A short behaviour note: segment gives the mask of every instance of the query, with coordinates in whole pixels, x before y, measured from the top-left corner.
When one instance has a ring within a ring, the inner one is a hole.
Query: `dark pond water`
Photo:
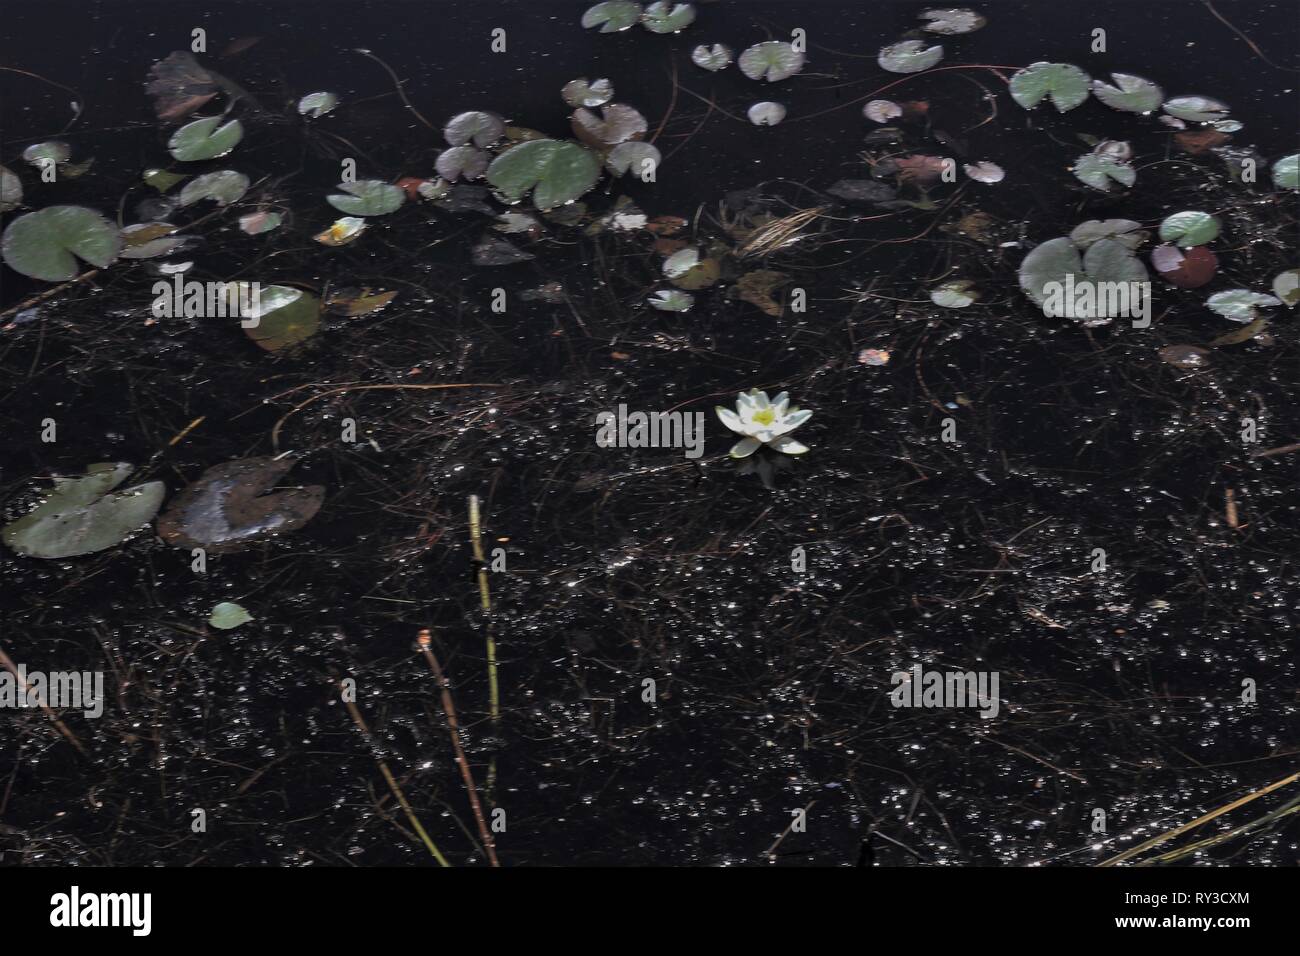
[[[29,670],[105,672],[104,715],[62,714],[82,753],[37,710],[0,713],[0,843],[5,863],[378,865],[431,863],[376,766],[381,759],[452,864],[485,862],[435,682],[412,640],[425,627],[451,684],[465,748],[504,864],[1090,864],[1297,771],[1298,453],[1252,454],[1300,442],[1295,312],[1276,308],[1263,338],[1213,348],[1207,368],[1175,368],[1158,353],[1241,328],[1206,308],[1207,295],[1236,287],[1262,291],[1296,260],[1296,196],[1271,187],[1267,163],[1295,150],[1300,33],[1293,2],[1111,4],[983,3],[984,29],[948,39],[942,69],[904,77],[876,66],[879,47],[915,35],[921,3],[699,3],[697,21],[679,35],[583,30],[584,3],[228,3],[211,13],[185,3],[8,4],[1,51],[0,162],[22,174],[26,206],[87,205],[124,224],[139,222],[145,168],[239,169],[253,185],[238,205],[195,226],[191,278],[398,292],[382,312],[332,317],[298,350],[266,352],[228,321],[150,318],[149,264],[122,262],[0,323],[0,490],[7,520],[27,512],[51,477],[123,460],[174,495],[216,464],[291,451],[301,460],[277,487],[322,486],[324,507],[305,527],[251,547],[210,555],[205,574],[151,530],[98,554],[44,561],[0,549],[1,649]],[[454,113],[482,109],[560,140],[570,135],[564,83],[603,76],[644,116],[664,158],[655,183],[603,178],[578,225],[545,220],[533,236],[491,230],[502,204],[484,194],[486,212],[410,202],[338,249],[311,241],[339,215],[324,200],[350,157],[363,178],[431,177],[443,139],[403,106],[386,71],[356,46],[389,63],[414,108],[438,128]],[[1088,219],[1132,218],[1149,230],[1182,209],[1206,209],[1222,221],[1214,283],[1185,291],[1156,280],[1152,327],[1083,328],[1035,309],[1016,285],[1026,251]],[[1214,151],[1189,152],[1156,117],[1118,113],[1093,100],[1066,114],[1020,109],[1005,78],[1040,59],[1150,77],[1169,94],[1223,99],[1243,126]],[[203,63],[236,81],[261,105],[237,104],[247,136],[227,158],[174,164],[144,88],[151,64],[188,45],[195,26],[208,31]],[[644,231],[588,233],[622,195],[722,261],[723,276],[680,315],[646,308],[669,248]],[[750,387],[786,392],[815,414],[798,432],[809,454],[729,461],[733,439],[711,411]],[[1001,164],[1007,180],[899,188],[912,206],[853,205],[826,193],[840,179],[871,179],[871,163],[911,153]],[[596,446],[595,415],[615,407],[706,412],[705,454]],[[892,674],[913,668],[998,674],[1000,712],[891,706]],[[804,73],[770,86],[691,64],[694,45],[786,39],[807,31]],[[1300,840],[1289,816],[1179,861],[1294,865]],[[1072,177],[1070,164],[1106,138],[1131,141],[1137,185],[1103,194]],[[95,164],[82,176],[42,185],[20,152],[53,137]],[[484,544],[505,554],[482,612],[469,533],[468,497],[482,499]],[[743,257],[744,229],[812,208],[798,241]],[[923,105],[884,143],[861,106],[877,96]],[[741,275],[779,271],[778,316],[735,297]],[[511,240],[535,258],[507,266],[475,266],[470,249],[486,235]],[[928,292],[950,279],[971,279],[982,297],[965,310],[936,307]],[[1222,833],[1288,805],[1294,784],[1205,830]],[[3,268],[0,309],[12,309],[50,286]],[[307,125],[292,105],[317,89],[340,96],[336,112]],[[262,206],[287,214],[281,230],[248,237],[236,219]],[[242,604],[255,620],[224,632],[205,623],[218,601]],[[768,97],[789,108],[781,126],[752,127],[745,111]],[[493,634],[499,663],[500,717],[493,721],[485,637]],[[355,678],[364,738],[333,682]],[[1229,166],[1259,157],[1259,182],[1234,182]],[[864,348],[890,353],[883,366],[858,360]],[[1258,442],[1242,443],[1242,418],[1256,422]]]

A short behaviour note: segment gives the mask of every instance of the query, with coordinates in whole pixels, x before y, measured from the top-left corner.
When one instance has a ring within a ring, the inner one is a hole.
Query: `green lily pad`
[[[1300,269],[1290,269],[1277,274],[1272,283],[1273,294],[1286,306],[1293,308],[1300,303]]]
[[[19,554],[45,559],[59,559],[98,552],[115,546],[151,521],[161,506],[166,490],[163,482],[148,482],[110,495],[135,469],[130,463],[99,463],[88,466],[84,478],[55,478],[53,491],[36,509],[5,526],[2,535],[5,544]]]
[[[186,183],[179,196],[181,206],[187,206],[206,199],[214,200],[219,206],[226,206],[239,200],[249,189],[249,180],[244,174],[231,170],[222,170],[201,175]]]
[[[280,213],[262,210],[239,217],[239,224],[242,231],[249,235],[256,235],[275,230],[283,223],[283,217]]]
[[[400,207],[406,199],[405,190],[391,184],[376,179],[340,184],[337,188],[348,195],[332,194],[326,197],[329,204],[343,213],[353,216],[377,216],[391,213]]]
[[[77,258],[103,269],[116,258],[121,248],[121,240],[116,226],[92,209],[75,206],[52,206],[18,217],[9,224],[0,240],[0,256],[9,267],[26,276],[51,282],[68,281],[78,274]]]
[[[641,113],[629,105],[618,103],[610,103],[603,108],[601,116],[585,108],[576,109],[570,119],[575,135],[585,143],[599,150],[630,140],[640,139],[647,130],[647,122]]]
[[[931,68],[941,61],[944,55],[943,47],[937,44],[930,46],[923,40],[907,40],[884,47],[880,50],[877,60],[879,66],[889,72],[906,74],[918,72]]]
[[[1088,97],[1090,77],[1082,69],[1070,64],[1038,61],[1012,75],[1009,86],[1012,98],[1025,109],[1034,108],[1045,98],[1049,98],[1059,113],[1064,113],[1081,105]]]
[[[299,289],[278,285],[260,286],[257,298],[252,300],[250,283],[232,283],[227,286],[227,295],[232,305],[240,306],[247,302],[247,306],[236,309],[245,332],[257,345],[268,351],[279,351],[298,344],[308,339],[319,331],[321,306],[318,298]]]
[[[1114,239],[1101,238],[1092,242],[1081,257],[1071,237],[1063,236],[1044,242],[1030,251],[1021,264],[1018,275],[1020,287],[1040,307],[1047,301],[1048,293],[1045,287],[1051,283],[1065,283],[1067,275],[1074,274],[1076,283],[1086,280],[1096,282],[1123,282],[1146,281],[1148,277],[1147,269],[1128,247]]]
[[[8,212],[21,206],[23,193],[21,179],[5,166],[0,165],[0,212]]]
[[[1259,293],[1244,289],[1233,289],[1211,295],[1205,305],[1220,315],[1233,321],[1242,322],[1249,322],[1256,319],[1255,308],[1278,306],[1284,303],[1280,299],[1268,294]]]
[[[641,17],[641,25],[650,32],[662,34],[678,32],[694,22],[696,14],[694,7],[688,3],[655,2],[646,7]]]
[[[314,118],[318,118],[330,112],[337,107],[339,101],[338,96],[330,92],[317,92],[306,95],[300,99],[297,108],[299,113]]]
[[[187,162],[208,160],[224,156],[231,152],[243,137],[243,126],[237,118],[219,127],[222,116],[199,119],[181,127],[169,138],[168,149],[174,159]]]
[[[574,108],[581,107],[594,108],[608,103],[614,97],[614,89],[610,80],[603,78],[590,82],[584,76],[565,84],[561,91],[562,98],[566,104]]]
[[[239,604],[231,602],[221,602],[214,606],[208,621],[211,626],[223,630],[233,629],[254,619],[250,613]]]
[[[1112,181],[1118,182],[1127,187],[1134,185],[1136,178],[1136,171],[1128,164],[1118,162],[1109,157],[1092,153],[1078,157],[1074,165],[1072,171],[1079,180],[1092,187],[1104,191],[1109,191]]]
[[[701,45],[695,47],[692,51],[691,58],[696,65],[713,72],[723,69],[733,62],[733,54],[731,49],[725,45],[716,43],[711,46]]]
[[[654,308],[661,311],[682,312],[689,310],[694,305],[694,297],[686,292],[678,290],[658,290],[647,301]]]
[[[1211,214],[1200,211],[1183,211],[1169,216],[1161,223],[1159,231],[1160,238],[1168,242],[1176,242],[1182,249],[1205,244],[1213,240],[1220,234],[1220,221]]]
[[[142,178],[145,183],[157,190],[160,194],[164,194],[173,187],[187,178],[185,175],[173,173],[169,171],[155,168],[144,170]]]
[[[987,22],[983,16],[968,8],[938,8],[923,10],[918,16],[927,22],[921,27],[924,31],[946,35],[959,35],[973,32],[985,26]]]
[[[1176,97],[1164,103],[1163,108],[1166,113],[1183,120],[1195,122],[1209,122],[1226,118],[1230,107],[1218,101],[1207,97],[1193,95]]]
[[[1116,110],[1144,114],[1150,113],[1159,108],[1163,100],[1164,95],[1160,87],[1151,81],[1137,76],[1121,73],[1111,73],[1113,85],[1101,80],[1092,80],[1092,93],[1104,104]]]
[[[649,160],[652,167],[657,169],[661,156],[659,150],[652,144],[639,141],[628,141],[616,145],[605,158],[605,166],[612,174],[620,176],[625,175],[631,170],[638,176],[643,169],[645,162]]]
[[[511,202],[519,200],[531,190],[534,206],[540,210],[547,210],[574,200],[591,189],[599,177],[601,168],[599,156],[576,143],[542,139],[522,143],[497,156],[487,170],[486,179]]]
[[[931,290],[930,297],[933,303],[941,307],[955,309],[968,307],[980,297],[975,288],[975,283],[969,280],[951,280]]]
[[[619,32],[630,28],[640,20],[642,13],[641,4],[630,0],[607,0],[593,6],[583,13],[581,23],[584,28],[601,27],[599,32],[606,33]]]
[[[1274,163],[1271,170],[1272,180],[1277,187],[1294,190],[1300,190],[1300,154],[1292,154],[1281,158]]]
[[[59,141],[49,141],[31,145],[23,151],[22,158],[27,162],[39,168],[52,164],[57,165],[65,163],[71,158],[71,148],[67,143]]]
[[[754,45],[742,52],[737,65],[745,76],[753,80],[765,79],[770,82],[781,81],[800,72],[804,64],[804,53],[795,50],[791,43],[782,41],[766,41]]]
[[[460,178],[467,180],[480,178],[488,166],[491,156],[488,152],[473,146],[466,145],[451,147],[439,154],[435,162],[435,168],[441,178],[449,182],[453,182]]]
[[[468,111],[456,115],[444,126],[444,137],[451,146],[462,146],[470,143],[481,148],[486,148],[498,142],[505,136],[506,128],[502,118],[492,113],[481,111]]]
[[[1080,224],[1071,231],[1070,238],[1079,249],[1084,249],[1100,239],[1107,238],[1117,241],[1131,250],[1136,250],[1146,238],[1139,222],[1125,219],[1109,219],[1107,220],[1090,220]]]

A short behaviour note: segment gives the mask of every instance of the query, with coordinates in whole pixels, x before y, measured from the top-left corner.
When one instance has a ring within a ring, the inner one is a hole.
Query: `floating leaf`
[[[324,487],[313,486],[267,494],[296,462],[291,458],[261,457],[230,461],[207,469],[200,479],[177,494],[159,520],[157,527],[159,536],[173,546],[186,549],[203,548],[212,554],[236,550],[304,526],[319,510],[324,500]]]
[[[983,161],[973,164],[968,164],[963,167],[967,176],[976,181],[987,184],[995,184],[1002,181],[1005,177],[1005,172],[1001,166],[988,161]]]
[[[26,276],[50,282],[62,282],[74,278],[78,272],[77,258],[81,259],[94,266],[104,268],[116,258],[121,248],[121,240],[116,227],[96,211],[83,207],[65,205],[49,207],[18,217],[9,224],[0,240],[0,256],[9,267]]]
[[[781,304],[775,300],[772,294],[775,289],[791,281],[789,276],[783,273],[769,270],[757,270],[740,276],[735,287],[735,295],[740,299],[754,305],[766,314],[773,317],[781,317],[783,310]]]
[[[196,111],[216,96],[219,90],[216,76],[201,66],[190,51],[175,51],[163,60],[156,63],[150,68],[150,81],[146,86],[146,91],[155,98],[155,110],[158,119],[166,121],[177,120]]]
[[[1218,101],[1204,96],[1182,96],[1171,99],[1163,104],[1163,108],[1166,113],[1183,120],[1197,122],[1208,122],[1225,118],[1230,107]]]
[[[1085,184],[1102,191],[1109,191],[1112,180],[1130,188],[1136,181],[1136,172],[1132,166],[1095,153],[1090,153],[1079,157],[1072,168],[1074,175]]]
[[[184,175],[178,174],[165,170],[152,168],[144,171],[142,178],[145,183],[157,190],[160,194],[164,194],[177,184],[188,178]]]
[[[67,162],[71,155],[71,148],[67,143],[59,141],[50,141],[34,144],[27,147],[22,154],[23,160],[38,168],[42,168],[48,165],[59,165]]]
[[[786,116],[786,109],[782,104],[769,101],[752,104],[747,113],[750,122],[756,125],[774,126],[780,123]]]
[[[186,237],[172,235],[178,227],[169,224],[156,222],[128,225],[121,230],[123,246],[119,254],[122,259],[145,259],[171,254],[188,244],[190,240]]]
[[[657,169],[661,159],[660,151],[652,144],[638,141],[631,141],[617,144],[606,157],[605,165],[608,170],[615,175],[621,176],[634,169],[639,176],[648,169],[652,171]]]
[[[1160,107],[1164,95],[1162,90],[1154,83],[1141,77],[1122,73],[1111,73],[1113,85],[1101,80],[1092,80],[1092,92],[1102,102],[1115,110],[1144,114],[1152,112]]]
[[[1222,133],[1234,133],[1239,131],[1244,128],[1244,124],[1236,120],[1228,119],[1214,121],[1211,125],[1214,129]]]
[[[653,2],[645,9],[641,16],[641,24],[651,32],[662,34],[678,32],[693,23],[696,15],[694,7],[688,3]]]
[[[721,267],[719,261],[714,258],[706,258],[700,260],[697,264],[684,273],[670,280],[676,287],[689,290],[697,290],[709,287],[717,283],[721,277]]]
[[[1191,155],[1201,155],[1228,142],[1230,137],[1215,129],[1202,129],[1193,131],[1185,131],[1174,135],[1174,140],[1182,150]]]
[[[1076,65],[1038,61],[1012,75],[1009,86],[1012,98],[1025,109],[1033,108],[1048,96],[1058,112],[1063,113],[1080,106],[1088,96],[1090,77]]]
[[[1198,211],[1183,211],[1167,217],[1160,225],[1159,234],[1161,239],[1167,241],[1176,241],[1178,245],[1184,248],[1203,245],[1213,240],[1220,234],[1220,224],[1218,219],[1209,213]]]
[[[886,71],[903,74],[919,72],[931,68],[941,61],[944,55],[944,48],[940,45],[927,46],[926,40],[907,40],[884,47],[880,50],[877,60],[879,66]]]
[[[1240,344],[1253,339],[1266,330],[1269,324],[1266,318],[1257,318],[1240,328],[1233,331],[1217,337],[1209,343],[1211,347],[1216,348],[1228,345]]]
[[[641,19],[642,11],[641,4],[630,0],[607,0],[591,7],[582,16],[581,23],[584,28],[600,27],[600,33],[610,33],[625,30],[636,24]]]
[[[292,287],[273,285],[258,287],[257,296],[251,296],[251,283],[228,283],[227,296],[247,335],[259,346],[268,351],[279,351],[301,343],[317,333],[320,327],[320,301],[315,296]]]
[[[790,42],[778,41],[766,41],[749,47],[741,54],[738,65],[743,74],[753,80],[765,79],[771,83],[786,79],[800,72],[804,64],[804,53],[795,50]]]
[[[1272,285],[1273,293],[1283,303],[1289,307],[1294,307],[1300,303],[1300,269],[1289,269],[1278,274],[1274,279]]]
[[[630,140],[638,139],[645,134],[647,127],[646,119],[634,108],[625,104],[611,103],[604,107],[600,116],[585,108],[580,108],[571,115],[571,125],[577,137],[595,148],[600,149]]]
[[[179,161],[190,162],[208,160],[224,156],[231,152],[244,136],[242,124],[237,118],[219,126],[223,117],[218,116],[199,119],[181,127],[169,138],[168,149],[173,158]]]
[[[23,193],[21,180],[6,167],[0,164],[0,212],[8,212],[21,206]]]
[[[687,292],[676,290],[658,290],[647,301],[654,308],[661,311],[682,312],[689,310],[694,305],[694,297]]]
[[[332,111],[338,104],[339,100],[337,96],[330,92],[317,92],[306,95],[300,99],[297,108],[299,113],[314,118],[318,118]]]
[[[462,146],[470,143],[481,148],[485,148],[494,144],[505,136],[505,122],[497,115],[481,111],[469,111],[458,114],[448,121],[444,129],[444,137],[451,146]]]
[[[454,146],[439,154],[435,163],[436,170],[443,179],[449,182],[462,178],[468,180],[480,178],[486,170],[492,156],[486,151],[473,146]]]
[[[208,621],[211,626],[223,630],[233,629],[243,624],[254,620],[247,610],[238,604],[231,602],[221,602],[214,606]]]
[[[313,237],[316,241],[329,246],[339,246],[355,240],[367,226],[365,219],[358,217],[342,217],[333,223],[330,227]]]
[[[1218,260],[1214,253],[1205,246],[1196,246],[1185,251],[1172,244],[1165,244],[1155,248],[1151,255],[1151,263],[1161,277],[1177,287],[1186,289],[1197,288],[1206,284],[1212,280],[1218,271]]]
[[[684,275],[697,265],[700,260],[699,250],[693,247],[687,247],[673,254],[663,263],[663,273],[671,280]]]
[[[1293,190],[1300,190],[1300,154],[1292,154],[1281,158],[1274,163],[1271,170],[1272,180],[1277,187]]]
[[[4,543],[17,553],[40,559],[58,559],[98,552],[117,545],[152,520],[162,503],[166,490],[163,482],[150,482],[109,494],[135,470],[129,463],[100,463],[89,465],[83,478],[54,478],[54,488],[37,508],[5,526],[2,533]]]
[[[1159,357],[1167,363],[1180,368],[1204,368],[1210,365],[1209,353],[1207,349],[1193,345],[1169,345],[1158,350]]]
[[[878,123],[884,123],[892,119],[902,116],[903,110],[895,101],[878,99],[869,101],[863,108],[863,113],[866,118]]]
[[[1141,224],[1133,220],[1121,219],[1109,219],[1107,220],[1090,220],[1080,224],[1070,233],[1070,238],[1079,249],[1084,249],[1101,238],[1109,238],[1121,243],[1131,250],[1136,250],[1147,237],[1141,230]]]
[[[892,160],[898,174],[899,181],[925,183],[933,182],[939,179],[947,168],[951,161],[939,156],[912,154]]]
[[[471,260],[475,266],[494,266],[509,265],[534,259],[534,255],[520,249],[513,244],[505,240],[493,238],[485,238],[471,249]]]
[[[1020,266],[1018,275],[1020,287],[1041,308],[1049,296],[1048,285],[1055,283],[1065,285],[1067,275],[1074,275],[1076,284],[1086,280],[1094,282],[1143,282],[1149,277],[1146,269],[1127,246],[1115,240],[1107,238],[1097,239],[1090,244],[1082,257],[1070,237],[1059,237],[1040,244],[1028,253]]]
[[[178,200],[183,207],[207,199],[213,200],[220,206],[226,206],[239,200],[248,191],[249,181],[245,175],[231,170],[222,170],[201,175],[191,180],[183,187]]]
[[[952,280],[937,287],[930,292],[931,302],[941,307],[955,309],[967,307],[979,298],[974,282],[967,280]]]
[[[261,211],[240,216],[239,223],[241,230],[250,235],[257,235],[277,229],[282,223],[283,218],[281,214],[269,211]]]
[[[531,190],[535,208],[547,210],[571,201],[584,194],[594,185],[600,174],[600,160],[595,154],[576,143],[551,140],[536,140],[520,144],[497,156],[488,169],[486,175],[489,182],[504,194],[509,201],[517,201]]]
[[[493,228],[498,231],[508,234],[530,233],[541,229],[542,225],[534,216],[515,211],[506,211],[497,217],[497,221]]]
[[[327,201],[336,209],[351,216],[376,216],[392,213],[404,203],[406,196],[405,191],[395,185],[377,180],[367,180],[340,184],[337,188],[348,195],[334,194],[327,196]]]
[[[945,35],[956,35],[974,32],[986,25],[986,19],[975,11],[965,8],[938,8],[923,10],[919,15],[921,19],[929,21],[923,25],[922,29],[929,32]]]
[[[1233,321],[1248,322],[1256,319],[1255,308],[1278,306],[1283,304],[1279,298],[1266,294],[1243,289],[1234,289],[1214,294],[1207,300],[1206,305],[1220,315]]]
[[[715,44],[711,46],[699,45],[694,48],[691,55],[692,60],[696,65],[708,70],[716,72],[723,69],[731,64],[733,60],[733,52],[729,47],[723,44]]]
[[[562,88],[561,94],[565,103],[572,107],[597,107],[607,103],[614,97],[614,87],[609,79],[598,79],[590,83],[583,77],[571,81]]]

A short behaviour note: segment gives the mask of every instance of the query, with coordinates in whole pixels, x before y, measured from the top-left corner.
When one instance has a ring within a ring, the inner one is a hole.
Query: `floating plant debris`
[[[294,458],[255,457],[231,461],[208,468],[198,480],[175,495],[157,522],[158,535],[173,546],[187,549],[202,548],[209,552],[218,553],[242,549],[301,528],[315,516],[323,504],[325,491],[322,486],[311,486],[268,493],[295,464]]]

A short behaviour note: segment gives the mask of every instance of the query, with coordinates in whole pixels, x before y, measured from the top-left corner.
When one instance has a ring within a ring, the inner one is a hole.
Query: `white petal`
[[[730,455],[732,458],[739,459],[747,457],[760,447],[762,443],[757,439],[753,437],[746,437],[737,442],[730,450]]]
[[[801,410],[796,410],[786,416],[781,424],[788,431],[798,427],[810,419],[813,413],[812,410],[803,409]]]
[[[760,409],[766,409],[770,407],[771,403],[766,392],[759,390],[752,390],[751,393],[756,407]]]
[[[773,449],[781,453],[789,455],[798,455],[808,452],[809,448],[791,437],[787,436],[779,436],[769,444]]]
[[[747,431],[738,415],[734,412],[721,406],[715,406],[715,411],[719,418],[726,427],[733,431],[744,434]]]
[[[773,400],[773,404],[776,415],[778,419],[784,415],[789,405],[789,399],[788,392],[783,391]]]
[[[756,404],[752,395],[743,392],[738,394],[737,399],[737,411],[743,416],[747,409],[752,410],[756,408]]]

